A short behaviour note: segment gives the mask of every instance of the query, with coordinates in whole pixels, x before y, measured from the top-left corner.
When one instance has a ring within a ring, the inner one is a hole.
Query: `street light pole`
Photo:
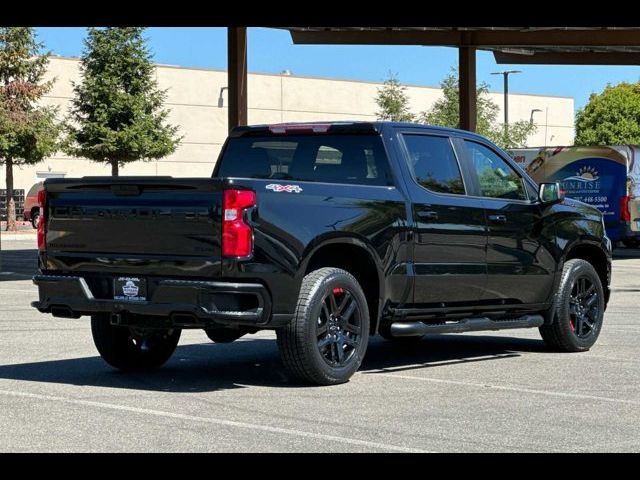
[[[504,128],[505,140],[508,136],[508,126],[509,122],[508,117],[508,78],[509,74],[514,73],[522,73],[521,71],[515,70],[507,70],[509,71],[494,72],[490,73],[493,75],[503,75],[504,87]]]

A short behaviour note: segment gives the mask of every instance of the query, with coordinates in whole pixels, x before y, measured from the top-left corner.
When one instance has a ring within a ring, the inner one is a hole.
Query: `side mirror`
[[[539,197],[542,203],[546,204],[555,203],[561,201],[565,198],[564,193],[560,186],[560,182],[555,182],[553,183],[544,183],[540,184],[539,189]]]

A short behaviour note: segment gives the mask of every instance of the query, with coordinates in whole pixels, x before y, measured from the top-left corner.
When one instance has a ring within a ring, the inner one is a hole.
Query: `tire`
[[[626,248],[634,249],[635,248],[639,248],[640,244],[639,240],[635,238],[629,238],[622,240],[622,241]]]
[[[206,334],[210,340],[216,343],[230,343],[242,337],[246,333],[238,329],[225,328],[223,327],[221,328],[213,328],[205,329]]]
[[[38,219],[40,214],[39,211],[35,211],[31,216],[31,223],[33,228],[36,229],[37,229],[38,223]]]
[[[138,331],[129,327],[112,325],[108,316],[94,315],[91,318],[91,327],[95,346],[103,359],[110,365],[120,370],[129,371],[151,369],[158,368],[168,360],[176,349],[181,333],[181,329],[155,329],[143,331]]]
[[[565,263],[559,288],[554,300],[554,313],[552,323],[538,328],[546,345],[554,350],[566,352],[579,352],[589,350],[595,343],[600,333],[602,326],[605,306],[604,293],[600,278],[591,264],[581,259],[572,259]]]
[[[284,365],[293,378],[302,382],[320,385],[333,385],[347,382],[360,366],[367,348],[369,333],[369,315],[366,298],[356,279],[349,273],[341,269],[324,267],[312,272],[304,276],[293,320],[289,325],[277,330],[277,342]]]
[[[392,336],[390,329],[390,324],[384,324],[379,326],[378,332],[385,340],[393,342],[400,344],[412,344],[420,342],[424,337],[424,335],[406,336]]]

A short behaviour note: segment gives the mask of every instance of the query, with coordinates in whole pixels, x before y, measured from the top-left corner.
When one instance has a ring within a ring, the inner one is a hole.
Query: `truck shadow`
[[[195,344],[178,347],[170,361],[162,369],[146,372],[124,373],[114,370],[96,356],[90,357],[7,365],[0,365],[0,378],[12,380],[165,392],[189,393],[218,391],[256,386],[283,388],[305,387],[288,379],[278,353],[275,341],[266,339],[253,339],[249,338],[230,344]],[[431,337],[411,345],[400,345],[384,341],[378,337],[372,337],[367,355],[360,371],[366,374],[441,367],[445,365],[494,360],[501,360],[520,356],[520,352],[540,352],[545,351],[542,341],[527,339],[491,336],[456,336]]]
[[[450,365],[505,359],[519,356],[526,352],[543,352],[548,351],[543,342],[539,340],[512,337],[463,335],[448,335],[430,336],[414,343],[405,344],[385,341],[376,337],[370,347],[360,371],[367,374],[398,372],[429,368],[435,368]]]

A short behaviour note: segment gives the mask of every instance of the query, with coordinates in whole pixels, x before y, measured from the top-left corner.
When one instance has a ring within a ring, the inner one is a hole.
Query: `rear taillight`
[[[37,225],[37,244],[38,250],[43,251],[46,249],[45,226],[45,213],[46,211],[45,206],[46,192],[43,188],[43,190],[38,191],[37,198],[39,209],[39,213]]]
[[[254,191],[244,190],[224,190],[223,197],[222,247],[222,254],[226,257],[246,257],[252,254],[253,248],[253,234],[251,226],[245,222],[245,212],[256,205],[256,195]]]
[[[629,208],[630,196],[623,196],[620,201],[620,217],[621,221],[629,222],[631,220],[631,216]]]

